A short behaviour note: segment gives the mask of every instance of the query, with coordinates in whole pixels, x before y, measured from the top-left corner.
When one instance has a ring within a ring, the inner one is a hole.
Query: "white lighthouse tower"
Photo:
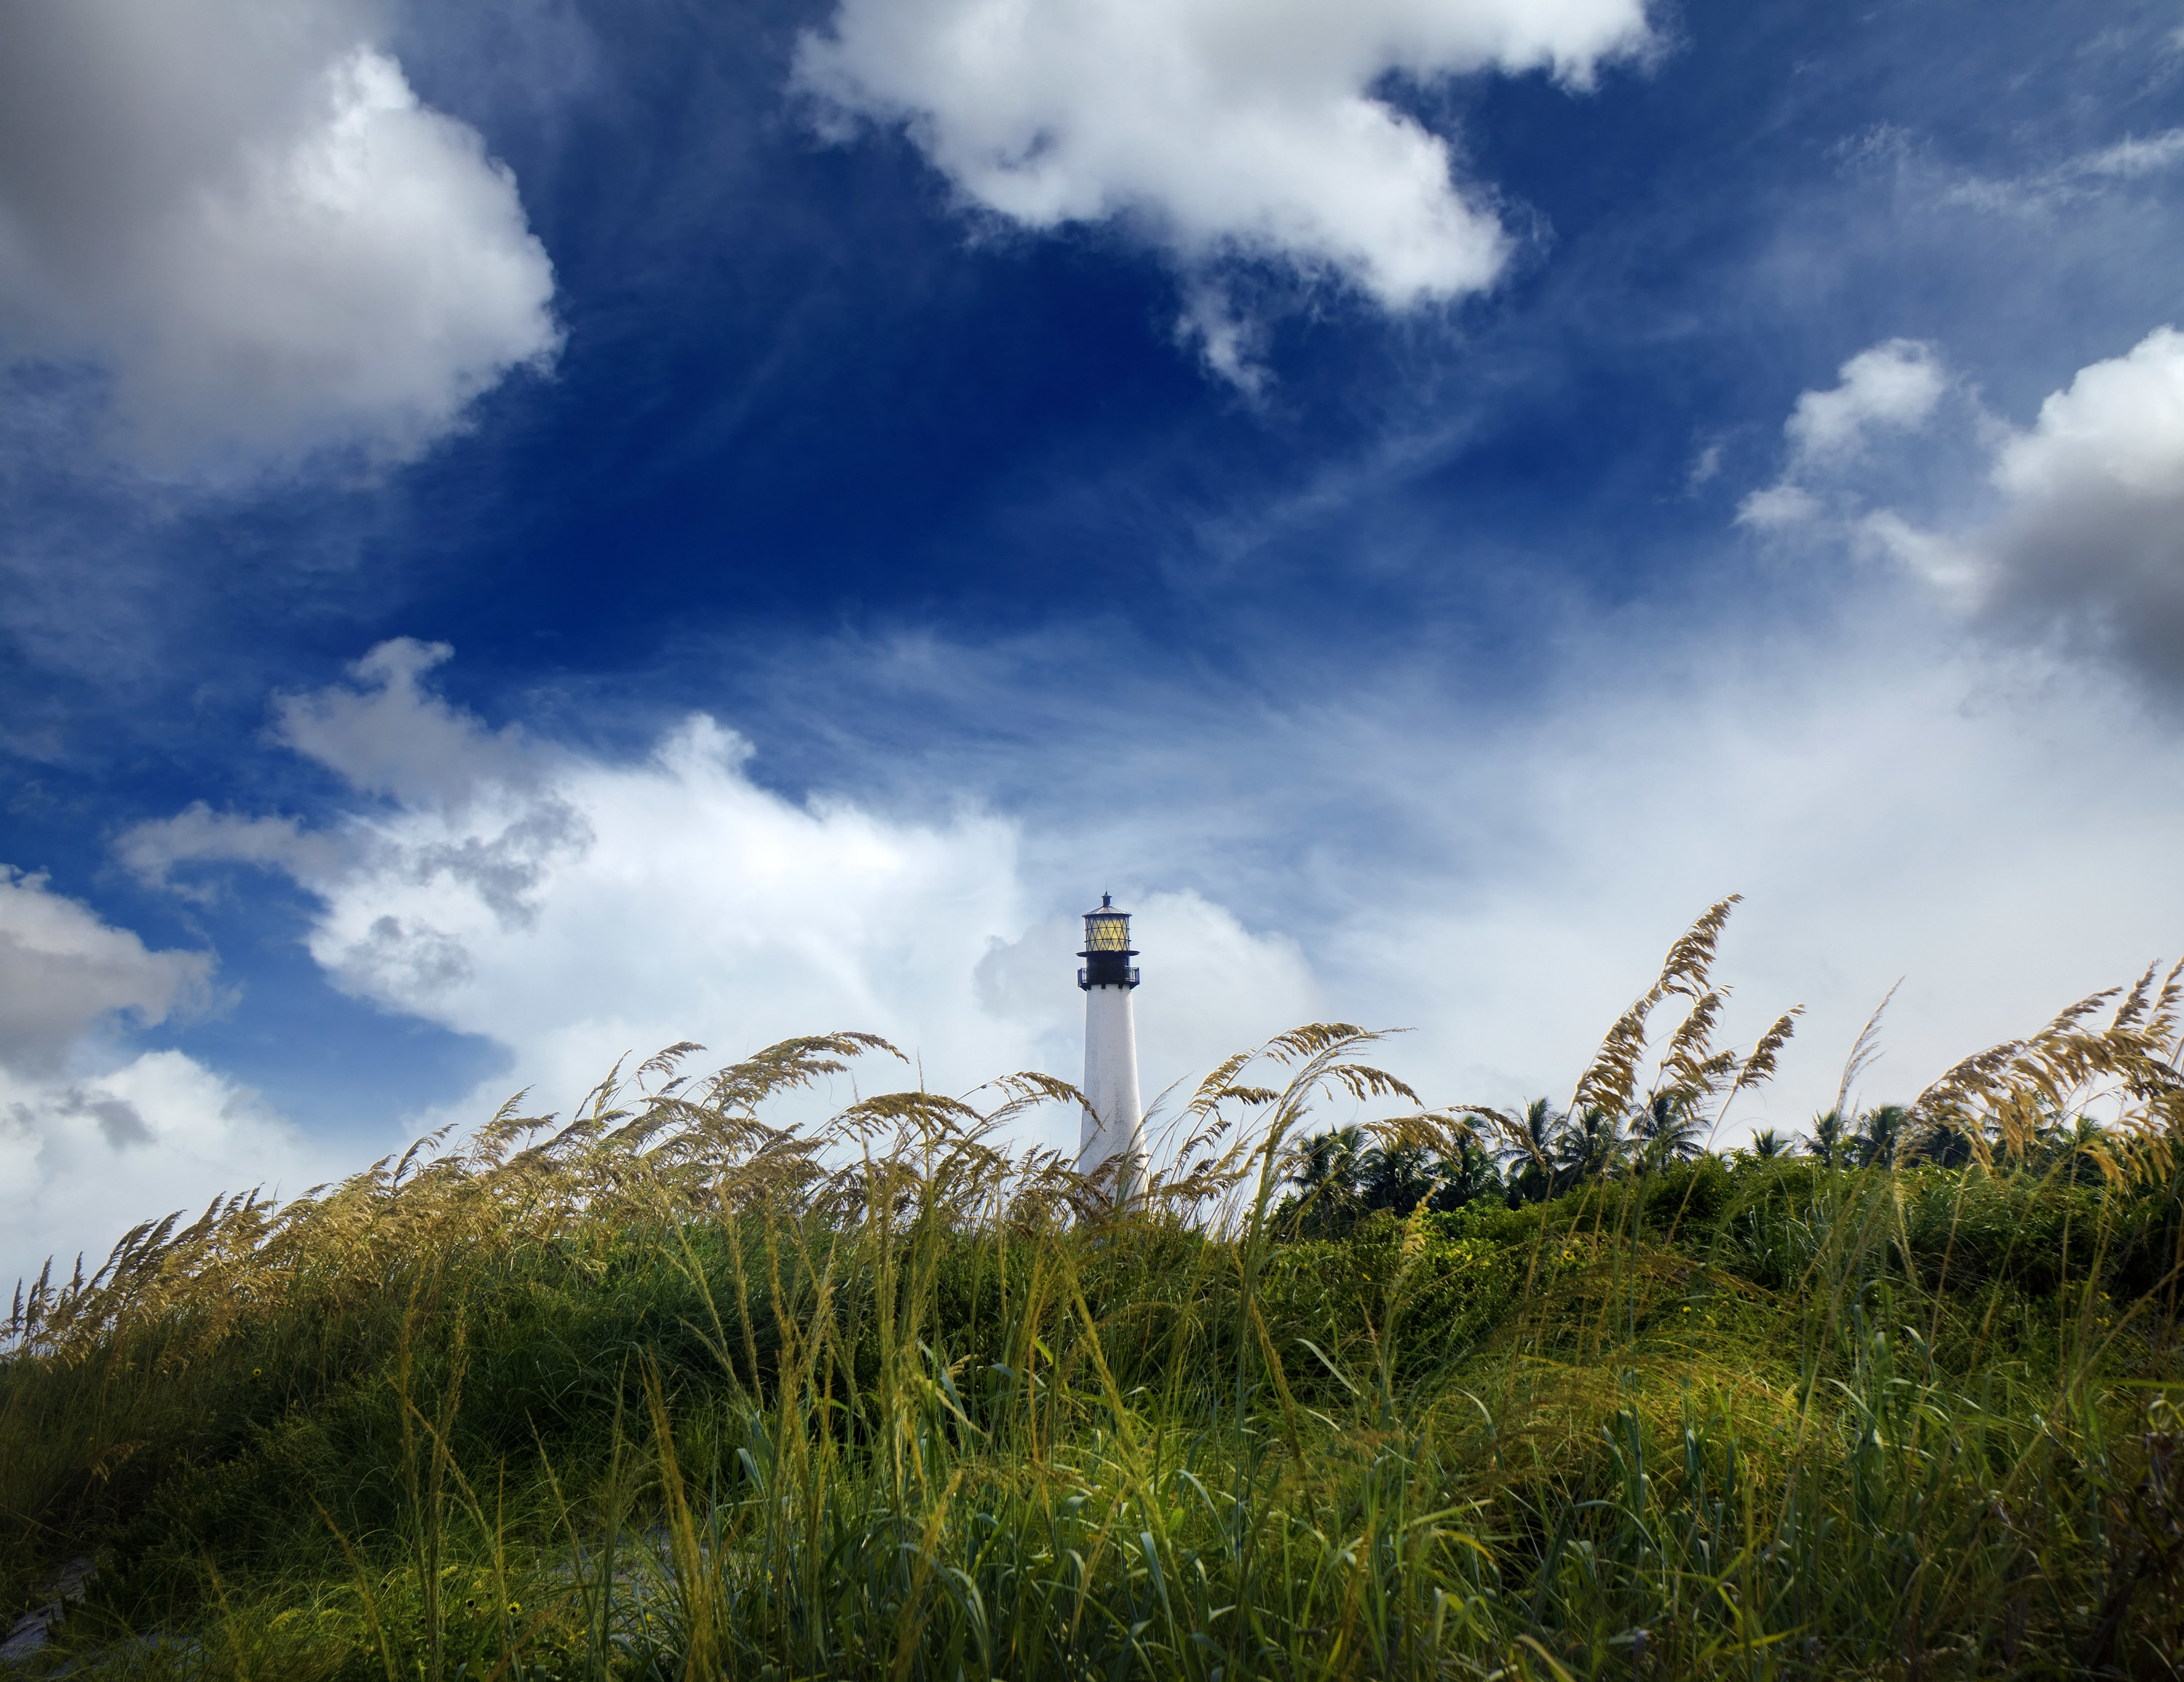
[[[1089,1105],[1083,1114],[1078,1171],[1092,1174],[1119,1156],[1130,1159],[1112,1188],[1117,1202],[1127,1201],[1142,1189],[1145,1152],[1132,995],[1139,983],[1139,971],[1128,963],[1138,953],[1129,947],[1128,914],[1112,907],[1111,896],[1103,893],[1100,907],[1084,914],[1085,947],[1077,979],[1087,999],[1083,1091]]]

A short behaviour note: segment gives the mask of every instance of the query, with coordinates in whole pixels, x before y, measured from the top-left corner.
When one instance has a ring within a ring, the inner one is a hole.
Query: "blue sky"
[[[621,1051],[694,1037],[724,1055],[799,1030],[875,1028],[955,1089],[1025,1062],[1075,1072],[1072,916],[1104,887],[1140,913],[1148,1087],[1312,1014],[1414,1028],[1393,1055],[1437,1100],[1557,1093],[1674,933],[1716,896],[1747,894],[1724,954],[1744,1032],[1799,1001],[1810,1011],[1779,1089],[1740,1120],[1796,1125],[1827,1096],[1858,1022],[1900,976],[1880,1081],[1890,1093],[2184,944],[2176,860],[2184,767],[2184,16],[2174,5],[1641,5],[1639,0],[845,1],[738,5],[92,0],[70,9],[0,4],[0,1172],[29,1190],[3,1265],[104,1243],[137,1217],[259,1179],[292,1190],[529,1084],[564,1106]]]

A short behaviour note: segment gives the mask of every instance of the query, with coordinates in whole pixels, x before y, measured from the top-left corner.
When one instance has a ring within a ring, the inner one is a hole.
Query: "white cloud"
[[[516,727],[488,735],[474,716],[450,709],[419,681],[453,654],[449,644],[400,638],[378,644],[350,668],[363,687],[336,687],[304,696],[283,697],[277,705],[277,732],[290,746],[343,776],[357,791],[410,801],[459,802],[480,785],[518,786],[531,780],[532,758]]]
[[[282,704],[289,740],[392,800],[353,814],[329,833],[193,810],[123,837],[122,855],[149,877],[227,858],[282,869],[322,898],[309,950],[336,984],[357,995],[509,1048],[517,1074],[558,1105],[581,1094],[620,1055],[693,1037],[726,1057],[793,1034],[847,1027],[880,1033],[916,1055],[930,1083],[951,1091],[1027,1064],[1076,1078],[1075,922],[1051,916],[1024,884],[1017,825],[972,810],[939,822],[903,822],[844,801],[790,802],[746,775],[749,744],[706,716],[691,716],[638,763],[610,763],[484,727],[423,686],[419,675],[441,650],[385,644],[356,668],[360,682]],[[1310,981],[1292,943],[1251,935],[1232,915],[1195,895],[1152,893],[1140,911],[1163,950],[1147,995],[1172,1000],[1145,1034],[1145,1079],[1154,1089],[1312,1013]],[[449,1104],[450,1117],[476,1121],[506,1094],[496,1084]],[[1075,1120],[1056,1112],[1048,1139],[1073,1144]]]
[[[2031,428],[2007,436],[1996,453],[1992,476],[2006,511],[1979,542],[1986,563],[1986,596],[1989,610],[2009,621],[2059,628],[2067,636],[2171,683],[2184,679],[2184,334],[2163,326],[2124,355],[2080,369],[2068,387],[2047,397]]]
[[[2076,169],[2086,174],[2127,178],[2164,172],[2184,159],[2184,128],[2172,128],[2143,139],[2130,136],[2075,161]]]
[[[1796,643],[1626,624],[1570,633],[1569,685],[1521,716],[1468,712],[1390,668],[1291,711],[1214,705],[1148,679],[1124,716],[1084,716],[1041,736],[1034,795],[1002,819],[978,810],[916,822],[865,804],[788,801],[751,780],[741,738],[695,717],[638,761],[615,764],[534,744],[526,780],[373,807],[342,824],[337,864],[291,864],[324,899],[310,950],[338,983],[386,1005],[509,1047],[515,1072],[439,1111],[473,1122],[521,1082],[563,1106],[620,1054],[692,1036],[725,1055],[786,1034],[848,1026],[878,1030],[920,1054],[926,1078],[945,1090],[1028,1064],[1073,1077],[1080,1053],[1075,915],[1105,886],[1136,912],[1145,981],[1138,1001],[1148,1092],[1295,1021],[1324,1016],[1415,1028],[1385,1055],[1436,1100],[1563,1094],[1604,1027],[1649,977],[1670,937],[1714,897],[1744,891],[1719,973],[1738,987],[1732,1028],[1747,1039],[1791,1003],[1812,1007],[1777,1089],[1739,1117],[1797,1125],[1831,1093],[1846,1046],[1880,994],[1907,974],[1870,1097],[1907,1095],[1949,1062],[2184,944],[2184,883],[2158,866],[2184,842],[2184,749],[2093,673],[1953,647],[1950,632],[1877,579],[1847,627],[1808,626]],[[941,723],[916,782],[968,788],[978,760],[951,766]],[[500,742],[422,688],[412,704],[446,714],[419,729],[430,759],[449,727]],[[577,821],[549,845],[533,839],[548,803]],[[861,654],[826,682],[855,710]],[[949,682],[978,682],[978,655],[964,650]],[[1065,1143],[1074,1123],[1056,1111],[1040,1136]],[[496,902],[493,858],[521,878]]]
[[[276,1176],[334,1172],[333,1153],[312,1146],[243,1090],[176,1050],[131,1056],[111,1047],[123,1026],[160,1024],[204,1001],[214,966],[207,953],[148,950],[136,933],[109,925],[82,903],[52,892],[45,877],[0,867],[0,1187],[5,1187],[7,1219],[0,1224],[0,1289],[56,1254],[64,1272],[78,1250],[91,1250],[92,1266],[136,1221]]]
[[[64,1278],[80,1251],[90,1273],[130,1226],[176,1209],[192,1217],[215,1195],[259,1186],[288,1195],[362,1167],[352,1141],[344,1149],[309,1139],[271,1112],[257,1097],[176,1050],[144,1054],[98,1076],[69,1080],[40,1079],[0,1069],[0,1184],[6,1185],[9,1218],[0,1229],[0,1282],[34,1275],[49,1256]]]
[[[1801,393],[1783,429],[1790,449],[1781,477],[1774,483],[1748,493],[1740,503],[1736,522],[1769,533],[1823,526],[1834,504],[1845,500],[1841,481],[1860,463],[1876,434],[1912,432],[1927,426],[1951,382],[1932,346],[1899,337],[1875,344],[1840,365],[1836,386]],[[1829,483],[1835,493],[1825,498],[1811,487],[1816,479]]]
[[[1389,309],[1476,292],[1499,275],[1510,245],[1486,189],[1459,185],[1449,143],[1378,95],[1390,75],[1425,79],[1480,71],[1543,71],[1581,89],[1607,59],[1641,50],[1649,40],[1641,0],[843,0],[828,30],[800,43],[798,81],[839,114],[905,124],[913,140],[969,203],[1034,230],[1124,217],[1191,266],[1225,256],[1270,259],[1344,278]],[[1206,332],[1209,353],[1219,356],[1224,340]]]
[[[1928,421],[1947,385],[1947,377],[1930,345],[1899,338],[1876,344],[1847,360],[1838,370],[1839,384],[1827,390],[1809,390],[1801,394],[1784,429],[1792,449],[1793,469],[1838,461],[1857,454],[1876,432],[1914,430]]]
[[[81,1041],[103,1021],[122,1014],[152,1026],[203,998],[212,967],[209,955],[192,951],[149,951],[134,933],[109,926],[81,903],[50,891],[47,877],[0,866],[0,1067],[38,1077],[58,1071]]]
[[[1223,287],[1201,276],[1187,287],[1182,313],[1176,326],[1178,342],[1197,349],[1207,369],[1250,398],[1261,394],[1268,384],[1268,371],[1261,356],[1264,325],[1235,307]]]
[[[1947,535],[1918,526],[1892,509],[1880,509],[1864,515],[1853,530],[1860,549],[1877,549],[1961,608],[1975,610],[1984,599],[1987,572],[1982,556]]]
[[[2044,399],[2031,426],[2020,428],[1983,415],[1978,442],[1987,481],[1986,504],[1925,516],[1883,505],[1842,527],[1855,542],[1886,553],[1968,612],[1992,625],[2109,660],[2166,685],[2184,682],[2184,334],[2164,326],[2124,354],[2089,364]],[[1759,526],[1777,503],[1795,513],[1802,488],[1789,481],[1748,498],[1740,518]],[[1925,386],[1913,379],[1888,398],[1907,413],[1932,407]]]
[[[2184,492],[2184,336],[2165,326],[2156,329],[2124,357],[2098,362],[2079,370],[2069,387],[2044,399],[2033,428],[2006,440],[1993,469],[1996,483],[2018,504],[2066,500],[2081,496],[2171,498]]]
[[[127,831],[117,842],[117,855],[131,873],[148,886],[171,888],[188,897],[205,900],[213,897],[208,889],[172,879],[176,868],[204,861],[244,862],[283,870],[302,880],[324,877],[337,866],[343,849],[338,838],[305,830],[295,817],[246,817],[230,813],[216,813],[199,801],[171,819]]]
[[[107,372],[128,448],[156,467],[223,467],[351,445],[382,457],[413,454],[456,423],[468,402],[515,365],[546,359],[556,348],[550,262],[527,226],[512,175],[488,158],[475,131],[418,103],[398,63],[375,47],[372,12],[347,0],[73,0],[0,8],[0,355],[90,360]]]
[[[582,838],[567,810],[550,798],[535,798],[540,776],[557,757],[550,749],[533,747],[515,727],[488,733],[474,716],[448,705],[421,681],[452,655],[451,646],[399,637],[377,645],[348,668],[355,682],[275,699],[275,736],[287,746],[337,773],[354,792],[416,805],[460,808],[482,792],[499,803],[515,799],[522,812],[488,845],[472,838],[464,847],[432,855],[432,869],[448,869],[477,886],[500,914],[521,919],[524,892],[536,876],[526,860],[536,849]],[[217,813],[199,801],[170,819],[136,826],[116,840],[116,856],[141,882],[202,899],[212,897],[209,887],[175,872],[201,863],[242,863],[279,871],[314,889],[337,882],[373,847],[373,837],[361,827],[332,832],[309,829],[296,817]]]
[[[1823,512],[1823,504],[1808,490],[1794,483],[1783,482],[1750,493],[1740,503],[1736,516],[1737,523],[1767,530],[1791,527],[1817,520]]]
[[[1388,1046],[1386,1058],[1435,1100],[1563,1098],[1603,1030],[1652,976],[1669,939],[1716,897],[1743,892],[1718,974],[1736,988],[1730,1025],[1746,1041],[1793,1003],[1809,1008],[1775,1088],[1737,1110],[1733,1133],[1756,1119],[1801,1127],[1832,1094],[1847,1045],[1882,993],[1904,977],[1868,1100],[1908,1096],[1959,1056],[2036,1026],[2063,1004],[2184,950],[2184,879],[2164,866],[2184,844],[2184,744],[2101,673],[2000,648],[1964,647],[1953,623],[1884,575],[1867,574],[1840,623],[1806,622],[1793,635],[1665,614],[1565,629],[1557,658],[1568,679],[1516,712],[1451,702],[1415,672],[1346,673],[1324,701],[1244,724],[1195,717],[1173,693],[1147,693],[1139,712],[1046,750],[1075,766],[1079,785],[1129,791],[1126,807],[1103,822],[1051,810],[1023,817],[1039,854],[1160,860],[1163,872],[1210,883],[1252,927],[1291,934],[1319,1008],[1350,1020],[1418,1029]]]
[[[1775,1089],[1741,1108],[1738,1128],[1758,1117],[1799,1127],[1827,1100],[1863,1016],[1903,977],[1868,1100],[1907,1097],[1960,1055],[2032,1028],[2074,997],[2131,977],[2151,959],[2184,955],[2184,883],[2161,865],[2184,844],[2184,746],[2096,676],[1953,648],[1945,630],[1908,633],[1859,626],[1853,641],[1824,632],[1800,648],[1758,639],[1741,654],[1649,643],[1669,664],[1649,675],[1602,658],[1607,680],[1557,699],[1530,718],[1466,738],[1461,757],[1417,755],[1413,744],[1346,744],[1359,761],[1440,784],[1410,835],[1325,944],[1306,943],[1321,987],[1344,1012],[1426,1029],[1391,1054],[1437,1095],[1502,1099],[1529,1091],[1563,1095],[1613,1016],[1638,991],[1679,926],[1721,894],[1743,892],[1718,974],[1736,988],[1731,1027],[1747,1039],[1792,1003],[1809,1007]],[[1867,595],[1866,611],[1917,621],[1915,611]]]
[[[2008,214],[2043,217],[2072,203],[2109,197],[2117,190],[2114,184],[2164,175],[2184,160],[2184,128],[2170,128],[2144,137],[2128,136],[2109,145],[2073,155],[2049,167],[2013,177],[1967,176],[1950,181],[1941,192],[1942,202]],[[1899,157],[1908,152],[1907,144],[1896,148]]]

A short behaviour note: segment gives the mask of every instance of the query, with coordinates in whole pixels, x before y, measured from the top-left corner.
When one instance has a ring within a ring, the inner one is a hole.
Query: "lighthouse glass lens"
[[[1128,950],[1128,920],[1127,916],[1086,916],[1086,950],[1095,951],[1121,951]]]

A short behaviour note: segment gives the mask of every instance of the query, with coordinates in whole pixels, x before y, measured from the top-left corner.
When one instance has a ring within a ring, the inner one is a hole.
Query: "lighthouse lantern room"
[[[1077,978],[1086,996],[1085,1061],[1083,1091],[1088,1104],[1082,1117],[1079,1171],[1093,1175],[1122,1158],[1110,1190],[1119,1203],[1134,1195],[1142,1187],[1145,1156],[1132,997],[1140,974],[1128,961],[1139,954],[1129,945],[1129,915],[1113,907],[1111,895],[1103,894],[1100,907],[1084,914],[1084,963]]]

